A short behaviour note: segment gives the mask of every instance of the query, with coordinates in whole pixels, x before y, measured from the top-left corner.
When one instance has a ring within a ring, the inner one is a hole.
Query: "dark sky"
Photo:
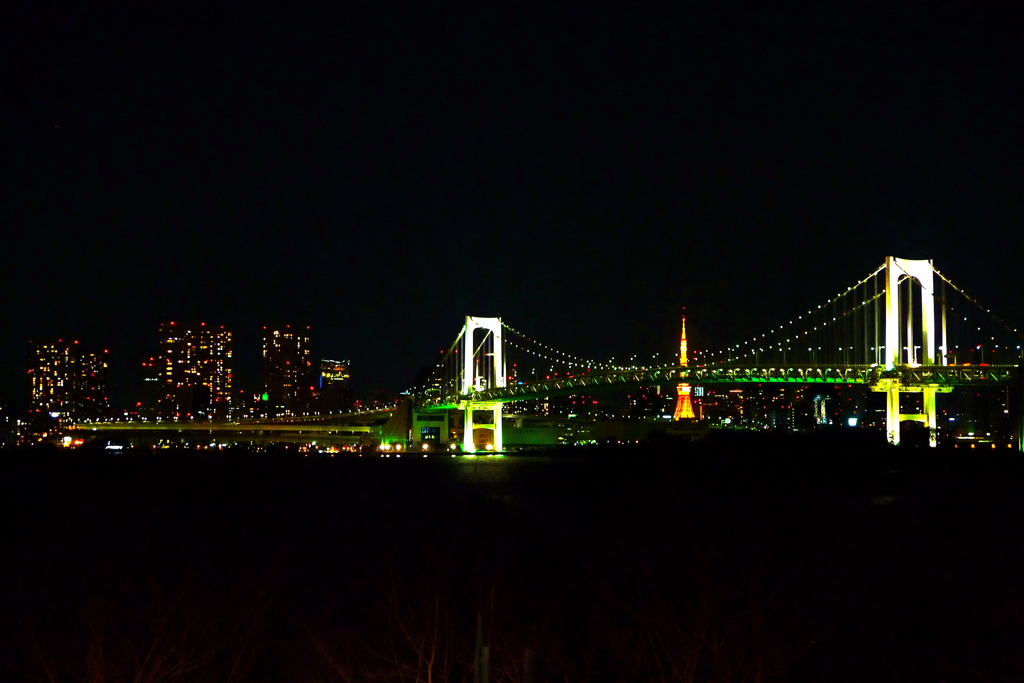
[[[1022,142],[1020,16],[912,4],[867,6],[843,15],[824,3],[777,11],[715,2],[712,10],[678,2],[674,12],[595,2],[582,9],[412,8],[413,3],[252,3],[245,11],[142,4],[108,15],[88,3],[70,11],[25,3],[7,16],[6,61],[16,79],[4,99],[2,296],[2,397],[20,396],[29,340],[62,337],[109,349],[122,393],[143,356],[156,352],[157,325],[164,320],[201,320],[235,329],[239,384],[255,389],[260,330],[264,324],[311,324],[317,356],[352,358],[358,389],[401,389],[455,336],[466,314],[497,316],[556,347],[600,358],[673,351],[680,306],[687,305],[693,345],[719,347],[823,301],[877,267],[886,255],[934,259],[940,270],[1019,326],[1024,316],[1021,300]]]

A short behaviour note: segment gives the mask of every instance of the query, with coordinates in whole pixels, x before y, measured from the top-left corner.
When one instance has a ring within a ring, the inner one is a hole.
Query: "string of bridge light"
[[[731,347],[724,352],[711,352],[707,355],[720,355],[724,353],[729,353],[727,360],[736,360],[754,356],[759,352],[778,350],[780,351],[787,350],[791,351],[793,347],[789,346],[783,349],[783,343],[792,344],[800,337],[805,337],[816,331],[826,328],[878,299],[885,294],[884,290],[878,292],[873,296],[859,303],[851,309],[836,316],[809,330],[804,331],[798,334],[792,339],[787,339],[783,342],[768,345],[762,348],[740,349],[751,341],[742,342],[744,344]],[[1019,331],[1011,326],[1004,320],[997,316],[952,282],[940,272],[934,271],[957,292],[962,295],[975,306],[1001,325],[1006,329],[1024,340]],[[866,282],[879,273],[882,267],[860,282],[852,286],[845,292],[819,307],[819,309],[829,306],[840,298]],[[963,346],[956,344],[949,350],[964,348],[970,350],[982,349],[981,345],[968,344]],[[1021,345],[1003,345],[1008,350],[1021,350]],[[947,306],[950,311],[954,310],[951,304],[939,298],[941,304]],[[994,344],[988,349],[995,350],[1001,348],[1000,344]],[[961,316],[963,321],[972,324],[971,320],[965,316]],[[734,357],[730,355],[734,351],[741,351],[740,355]],[[990,335],[990,341],[995,342],[997,337]],[[981,326],[976,326],[977,331],[982,331]],[[757,342],[759,338],[755,337],[752,341]],[[695,352],[695,355],[700,355],[700,352]],[[762,338],[768,335],[762,334]],[[817,347],[819,351],[822,347]],[[871,347],[873,351],[876,347]],[[838,348],[842,351],[843,347]]]
[[[956,292],[962,296],[979,310],[986,314],[994,321],[1023,341],[1024,337],[1018,330],[1010,325],[1002,318],[993,313],[947,277],[932,265],[931,269],[936,274]],[[952,312],[956,311],[951,302],[947,301],[932,291],[932,296],[937,299],[942,306]],[[981,332],[982,328],[964,315],[960,318],[969,325],[973,325],[977,331]],[[964,348],[982,349],[982,345],[968,344]],[[1020,344],[1015,347],[1007,344],[1006,348],[1021,350]],[[913,278],[913,276],[900,266],[900,268],[908,277]],[[993,343],[997,339],[993,334],[989,338]],[[998,349],[1000,345],[995,343],[991,348]],[[962,347],[958,344],[952,348],[958,349]]]
[[[814,316],[820,309],[825,308],[835,303],[872,279],[885,269],[884,263],[874,271],[853,285],[816,308],[808,310],[805,314],[789,321],[787,325],[794,325],[805,317]],[[756,343],[767,336],[776,332],[783,332],[787,323],[779,324],[778,328],[773,328],[767,332],[736,345],[728,347],[722,351],[712,351],[704,352],[702,357],[712,357],[725,356],[725,360],[731,360],[733,351],[740,351],[743,346],[747,346],[752,342]],[[855,310],[878,298],[879,293],[870,299],[861,302],[856,308],[850,311]],[[801,336],[805,336],[812,331],[817,331],[817,326],[814,330],[806,331]],[[769,345],[768,348],[774,348],[775,345]],[[780,351],[782,342],[778,343]],[[786,343],[792,341],[787,338]]]
[[[592,364],[576,362],[550,356],[540,351],[518,344],[510,339],[506,338],[505,343],[514,348],[542,359],[555,363],[559,363],[573,367],[588,369],[594,369],[607,370],[615,372],[622,371],[629,371],[647,369],[647,366],[621,366],[605,364]],[[554,372],[554,366],[550,369]]]
[[[560,363],[576,367],[590,369],[602,369],[615,371],[643,369],[639,366],[622,366],[590,360],[562,352],[519,331],[502,322],[503,327],[528,341],[549,351],[551,355],[517,344],[507,337],[504,342],[517,349],[554,363]],[[429,389],[431,381],[438,379],[444,380],[444,374],[439,378],[438,371],[445,373],[447,369],[446,365],[454,356],[453,352],[462,336],[461,332],[450,348],[436,364],[427,380],[428,385],[413,388],[408,391],[412,393],[422,389]],[[481,350],[486,340],[492,335],[488,335],[474,351],[474,355]],[[457,372],[462,372],[460,366]]]
[[[636,369],[629,367],[616,365],[612,363],[606,363],[584,358],[563,352],[533,338],[512,327],[503,321],[502,326],[511,332],[561,358],[552,358],[537,352],[518,346],[521,350],[532,353],[553,361],[561,362],[580,367],[597,368],[611,370],[617,370]]]
[[[994,321],[1023,341],[1024,337],[1018,330],[1010,325],[1003,319],[993,313],[947,277],[932,265],[931,269],[936,274],[957,293],[962,296],[979,310],[986,314]],[[963,348],[969,351],[983,350],[987,348],[980,344],[969,343],[965,345],[955,344],[951,347],[946,347],[946,353]],[[932,296],[937,299],[943,308],[952,312],[957,312],[952,303],[932,291]],[[977,331],[981,332],[982,328],[966,316],[959,317],[970,326],[974,326]],[[1021,345],[1014,346],[1005,344],[1005,349],[1020,351]],[[993,353],[1000,348],[1000,344],[992,344],[988,349]],[[914,277],[903,268],[899,267],[909,278]],[[989,335],[990,341],[995,342],[997,338],[993,335]]]
[[[992,351],[998,350],[1002,346],[999,344],[993,344],[984,348],[982,345],[971,342],[966,344],[955,343],[946,348],[947,352],[963,349],[970,351],[986,348]],[[956,309],[951,302],[940,297],[936,296],[941,306],[950,312],[955,314],[964,322],[981,332],[982,328],[969,318],[958,314]],[[970,301],[970,296],[950,283],[956,292],[961,294],[977,307],[1002,325],[1011,332],[1016,333],[1018,332],[989,311],[985,309],[976,301]],[[1011,350],[1021,350],[1022,345],[1001,345],[1005,348]],[[993,342],[998,341],[994,335],[990,335],[989,340]]]
[[[601,362],[585,359],[567,354],[562,354],[556,350],[551,351],[563,357],[552,357],[541,351],[518,345],[507,338],[506,343],[525,352],[552,362],[567,365],[574,367],[615,372],[627,371],[644,370],[649,368],[669,364],[659,360],[658,354],[652,354],[652,363],[645,365],[621,365],[610,362]],[[534,340],[529,341],[542,345]]]
[[[992,313],[991,310],[985,307],[979,302],[955,284],[947,277],[933,266],[933,270],[937,275],[957,292],[963,296],[980,310],[984,312],[1001,325],[1024,342],[1024,336],[1020,331],[1009,324],[1002,318]],[[968,320],[965,316],[964,321]]]
[[[514,348],[542,359],[547,360],[553,363],[561,363],[575,367],[592,368],[592,365],[587,365],[552,357],[542,352],[522,346],[509,339],[505,339],[505,343]]]
[[[435,364],[431,372],[424,380],[425,384],[411,387],[405,393],[414,394],[421,391],[431,389],[431,384],[437,381],[442,385],[446,383],[454,383],[458,381],[449,375],[447,365],[455,356],[460,341],[463,337],[465,333],[464,327],[456,337],[454,341]]]
[[[876,294],[870,298],[861,302],[851,309],[810,329],[797,334],[792,338],[776,344],[770,344],[765,347],[746,349],[740,355],[727,357],[726,361],[738,360],[752,356],[756,357],[757,353],[771,352],[772,350],[785,351],[793,351],[792,344],[798,341],[799,337],[805,337],[816,331],[823,330],[838,321],[872,303],[884,295],[884,291]],[[783,349],[783,343],[791,345]],[[848,350],[853,350],[855,346],[849,346]],[[844,347],[839,347],[839,351],[844,351]],[[822,347],[817,347],[819,351]]]

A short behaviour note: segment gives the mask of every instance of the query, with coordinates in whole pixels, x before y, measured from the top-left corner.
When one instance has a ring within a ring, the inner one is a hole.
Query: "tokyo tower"
[[[690,419],[694,419],[695,416],[691,402],[691,388],[689,384],[683,383],[677,385],[677,392],[678,396],[676,405],[673,416],[673,420]],[[685,323],[685,306],[683,309],[681,338],[680,341],[680,366],[686,367],[688,363],[687,357],[688,353]]]

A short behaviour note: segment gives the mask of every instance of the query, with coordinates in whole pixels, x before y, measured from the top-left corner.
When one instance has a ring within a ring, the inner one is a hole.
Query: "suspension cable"
[[[797,317],[766,332],[738,344],[728,347],[723,351],[704,352],[703,356],[726,356],[725,361],[732,360],[732,353],[741,351],[741,347],[753,343],[757,343],[762,339],[777,332],[784,333],[787,325],[795,325],[805,318],[815,319],[823,309],[827,318],[828,307],[838,302],[838,300],[851,294],[856,294],[856,288],[872,279],[885,269],[885,265],[883,264],[877,268],[859,281],[815,308],[810,309],[804,314]],[[781,341],[776,344],[769,344],[768,348],[781,347]],[[739,354],[741,358],[750,355],[751,351]],[[797,334],[794,338],[808,335],[806,331],[801,334]],[[831,322],[822,322],[818,325],[823,327]],[[838,320],[839,316],[833,316],[833,321]],[[792,341],[788,338],[786,342]],[[817,325],[814,330],[818,329]]]
[[[1013,327],[1002,318],[994,314],[974,298],[959,287],[943,274],[933,267],[934,272],[945,282],[968,301],[979,309],[1000,325],[1007,331],[1013,334],[1019,341],[1024,341],[1024,336],[1020,331]]]
[[[562,362],[583,367],[607,369],[613,370],[628,369],[612,363],[606,363],[590,359],[583,358],[572,354],[566,353],[537,340],[514,328],[502,321],[502,326],[514,334],[529,342],[537,345],[544,349],[548,352],[563,357]],[[517,346],[517,348],[529,352],[527,349]],[[549,357],[544,356],[550,360],[557,360]]]

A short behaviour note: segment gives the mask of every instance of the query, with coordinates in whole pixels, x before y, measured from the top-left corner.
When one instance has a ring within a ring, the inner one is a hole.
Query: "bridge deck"
[[[426,398],[420,405],[433,409],[455,408],[466,403],[502,403],[596,391],[666,384],[716,385],[745,384],[853,384],[875,385],[897,382],[906,387],[951,387],[967,385],[990,385],[1014,381],[1018,372],[1017,365],[937,366],[901,366],[889,371],[874,364],[840,366],[766,367],[744,366],[721,366],[711,367],[681,366],[598,373],[549,378],[461,395],[453,394]]]

